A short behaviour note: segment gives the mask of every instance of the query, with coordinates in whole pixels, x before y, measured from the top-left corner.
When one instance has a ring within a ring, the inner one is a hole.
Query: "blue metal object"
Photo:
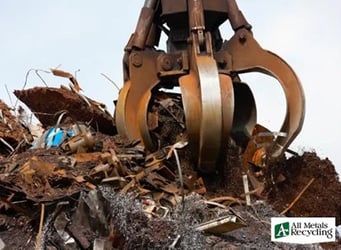
[[[57,128],[53,127],[48,130],[45,136],[45,140],[44,140],[46,149],[47,148],[56,147],[58,146],[64,141],[66,134],[64,130],[60,128]]]

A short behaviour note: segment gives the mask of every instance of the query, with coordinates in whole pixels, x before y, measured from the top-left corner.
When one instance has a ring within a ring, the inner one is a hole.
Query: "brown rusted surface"
[[[44,127],[55,126],[60,115],[65,111],[66,113],[65,117],[72,118],[67,121],[70,122],[77,122],[81,121],[89,124],[97,131],[109,134],[115,134],[116,130],[114,125],[112,116],[104,112],[98,107],[98,103],[88,98],[87,97],[88,103],[77,94],[66,89],[58,88],[35,87],[27,90],[17,90],[13,92],[22,102],[26,104],[40,121]]]

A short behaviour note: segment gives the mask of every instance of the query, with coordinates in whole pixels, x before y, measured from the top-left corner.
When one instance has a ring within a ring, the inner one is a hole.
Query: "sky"
[[[110,112],[114,111],[113,100],[117,98],[118,89],[101,75],[103,73],[110,77],[120,88],[123,84],[122,67],[123,49],[135,27],[139,13],[144,1],[80,0],[32,0],[28,1],[12,0],[0,0],[0,99],[13,106],[16,100],[13,94],[8,95],[7,88],[11,94],[15,89],[23,89],[26,73],[31,69],[47,70],[57,67],[75,74],[86,96],[106,104]],[[253,28],[254,37],[262,47],[279,55],[291,65],[300,79],[305,92],[306,104],[305,121],[301,132],[290,148],[300,153],[304,151],[314,151],[322,158],[327,158],[333,162],[339,174],[341,174],[341,156],[340,149],[341,135],[339,126],[341,122],[340,80],[341,66],[341,0],[275,0],[238,0],[238,5]],[[285,115],[285,105],[284,94],[278,82],[272,78],[259,74],[242,75],[243,80],[250,84],[256,100],[258,115],[258,122],[273,131],[278,131]],[[42,71],[40,75],[49,86],[56,87],[69,82],[65,79],[56,77]],[[32,70],[27,79],[26,88],[45,85]],[[223,37],[229,39],[233,33],[229,25],[224,25],[221,30]]]

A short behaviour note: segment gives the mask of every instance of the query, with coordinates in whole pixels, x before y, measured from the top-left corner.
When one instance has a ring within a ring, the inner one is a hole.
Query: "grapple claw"
[[[292,68],[281,58],[272,52],[262,49],[253,37],[251,32],[245,29],[240,29],[235,34],[227,43],[224,47],[232,56],[233,60],[231,71],[236,73],[259,72],[269,75],[277,79],[283,88],[285,95],[287,104],[287,108],[285,118],[280,131],[286,133],[287,137],[278,137],[272,147],[268,152],[269,157],[275,158],[280,156],[295,138],[302,128],[305,110],[305,100],[303,90],[299,80]]]
[[[124,77],[125,83],[119,94],[115,114],[116,125],[119,133],[131,139],[139,139],[149,151],[157,150],[158,145],[152,139],[148,122],[148,113],[154,93],[161,88],[171,89],[180,85],[181,97],[184,110],[186,127],[184,132],[188,137],[191,148],[199,169],[204,172],[213,172],[219,163],[226,156],[228,140],[233,139],[236,143],[244,151],[252,137],[252,133],[257,123],[256,103],[251,90],[247,84],[240,81],[239,75],[248,72],[259,72],[267,74],[277,79],[283,88],[286,97],[287,111],[281,130],[287,137],[277,137],[271,147],[265,148],[266,156],[270,159],[279,157],[289,145],[301,130],[304,117],[304,94],[300,83],[295,73],[285,61],[276,55],[261,48],[255,40],[251,32],[251,26],[238,8],[234,0],[146,0],[141,12],[135,32],[131,37],[125,49],[124,64]],[[223,43],[219,30],[219,26],[228,19],[235,33],[231,39]],[[168,37],[166,52],[156,49],[160,40],[160,34],[163,30]]]

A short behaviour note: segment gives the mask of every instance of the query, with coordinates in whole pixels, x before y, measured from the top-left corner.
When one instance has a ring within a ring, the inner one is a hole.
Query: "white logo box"
[[[328,242],[334,242],[335,240],[336,229],[335,222],[335,217],[272,217],[271,220],[271,239],[272,241],[288,243],[303,244],[319,243]]]

